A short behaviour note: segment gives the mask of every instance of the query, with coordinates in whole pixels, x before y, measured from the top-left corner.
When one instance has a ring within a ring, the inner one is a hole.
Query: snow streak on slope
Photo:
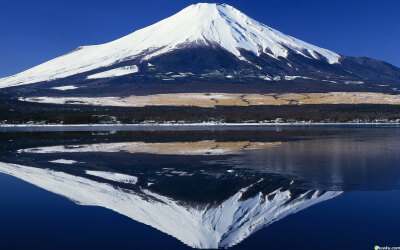
[[[134,66],[127,66],[113,69],[102,72],[88,76],[87,78],[90,79],[106,78],[120,76],[129,74],[136,73],[138,72],[138,68],[135,64]]]
[[[252,19],[236,9],[226,4],[212,4],[200,3],[188,7],[176,14],[155,24],[140,30],[114,41],[100,45],[80,47],[70,53],[47,62],[11,77],[0,79],[0,88],[51,80],[70,76],[103,67],[111,66],[115,63],[142,57],[144,61],[161,54],[186,47],[201,46],[219,46],[232,53],[239,58],[245,60],[241,55],[240,49],[248,50],[257,55],[265,53],[279,60],[279,57],[287,57],[289,51],[311,58],[327,60],[331,64],[339,62],[339,55],[331,51],[317,47],[282,33]]]
[[[0,172],[11,175],[54,193],[64,196],[79,204],[104,207],[143,223],[151,226],[180,240],[187,245],[198,248],[206,248],[229,247],[238,243],[256,231],[291,214],[323,201],[330,199],[342,193],[334,192],[307,191],[293,199],[289,190],[285,191],[277,190],[271,193],[273,197],[270,201],[265,194],[259,193],[253,197],[246,200],[241,200],[242,194],[247,190],[244,188],[221,204],[206,208],[197,208],[183,205],[179,202],[144,189],[145,196],[136,194],[131,191],[121,189],[108,184],[96,182],[88,179],[50,170],[34,168],[21,165],[5,163],[0,162]]]
[[[72,85],[68,85],[66,86],[54,87],[50,89],[53,89],[62,91],[73,90],[79,88],[77,87]]]

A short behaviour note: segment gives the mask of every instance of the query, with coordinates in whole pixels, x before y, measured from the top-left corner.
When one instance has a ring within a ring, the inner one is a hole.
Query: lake
[[[156,126],[143,128],[110,127],[61,128],[2,128],[0,134],[0,249],[213,249],[218,248],[241,249],[372,249],[376,246],[400,247],[400,130],[397,125],[379,126],[249,126],[169,127],[160,129]]]

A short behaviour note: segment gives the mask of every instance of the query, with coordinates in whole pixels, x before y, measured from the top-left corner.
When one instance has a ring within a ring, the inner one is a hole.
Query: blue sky
[[[152,24],[177,12],[188,5],[199,2],[188,0],[150,0],[146,1],[124,0],[98,0],[94,1],[76,0],[0,0],[0,77],[11,75],[66,53],[82,45],[98,44],[110,41]],[[308,42],[334,51],[344,55],[373,57],[400,66],[400,1],[396,0],[226,0],[225,2],[237,8],[251,17],[271,27]]]

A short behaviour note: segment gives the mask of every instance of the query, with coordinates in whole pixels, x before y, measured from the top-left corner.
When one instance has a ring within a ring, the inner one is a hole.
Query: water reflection
[[[300,190],[291,189],[291,185],[284,180],[280,180],[272,185],[269,181],[261,179],[257,182],[242,188],[222,202],[212,203],[189,203],[156,193],[146,188],[134,190],[113,185],[98,181],[61,172],[29,167],[21,165],[0,163],[0,171],[16,177],[52,192],[64,196],[81,205],[102,206],[129,217],[137,221],[153,227],[178,239],[189,246],[197,248],[206,248],[229,247],[241,241],[256,231],[293,213],[325,200],[335,197],[341,193],[336,191]],[[107,173],[112,178],[116,173]],[[100,179],[111,180],[101,175]]]
[[[203,140],[205,141],[187,142],[175,142],[157,143],[135,142],[109,143],[90,144],[82,145],[63,145],[47,147],[30,148],[18,150],[19,153],[73,153],[96,152],[117,152],[140,153],[167,155],[217,155],[238,154],[245,150],[262,149],[280,145],[282,142],[258,142],[242,141],[218,142],[214,140]]]
[[[13,143],[4,146],[1,155],[0,172],[11,175],[49,191],[63,196],[81,205],[104,207],[162,231],[195,248],[205,248],[230,247],[240,242],[255,232],[292,214],[351,190],[398,188],[400,183],[399,132],[392,130],[361,130],[352,131],[328,131],[308,134],[281,131],[272,133],[232,136],[218,134],[173,136],[156,134],[150,141],[134,140],[139,135],[92,138],[64,133],[62,140],[56,135],[42,135],[29,144],[21,135],[15,135]]]

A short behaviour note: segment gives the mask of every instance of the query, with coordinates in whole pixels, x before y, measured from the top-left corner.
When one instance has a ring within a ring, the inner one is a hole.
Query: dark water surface
[[[160,131],[124,131],[106,130],[100,131],[0,132],[0,249],[190,249],[194,248],[265,249],[372,249],[376,246],[400,246],[400,129],[395,127],[367,127],[338,126],[334,127],[287,127],[198,130]]]

